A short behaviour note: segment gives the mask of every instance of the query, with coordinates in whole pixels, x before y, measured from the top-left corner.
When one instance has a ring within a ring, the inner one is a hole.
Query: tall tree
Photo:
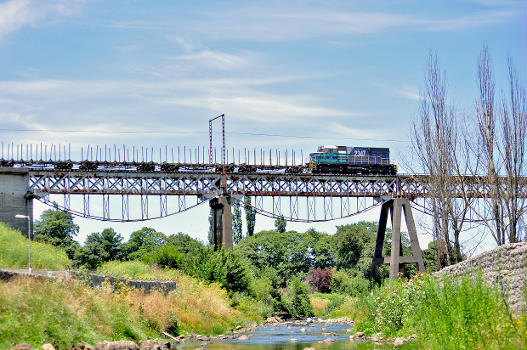
[[[282,214],[278,218],[276,218],[275,223],[274,222],[276,232],[280,233],[284,233],[286,230],[287,222]]]
[[[131,234],[130,238],[127,242],[122,245],[122,253],[124,258],[130,260],[139,259],[143,254],[152,252],[158,247],[164,244],[166,240],[166,236],[162,233],[157,231],[153,228],[143,227],[141,230],[135,231]]]
[[[106,228],[101,233],[95,232],[90,234],[87,238],[84,246],[76,252],[74,260],[77,266],[84,265],[91,269],[95,269],[101,264],[105,262],[117,259],[120,255],[121,251],[121,246],[122,236],[111,228]]]
[[[69,258],[73,260],[76,250],[81,246],[73,239],[79,233],[79,226],[74,223],[72,214],[57,209],[55,210],[50,209],[44,211],[41,215],[39,220],[36,220],[34,224],[34,240],[43,242],[64,248]]]
[[[255,208],[252,206],[251,201],[251,197],[249,196],[245,196],[244,201],[244,206],[246,218],[247,232],[247,236],[252,236],[254,233],[255,224],[256,212]]]
[[[208,242],[210,246],[214,246],[215,242],[214,241],[214,231],[213,225],[214,221],[213,216],[214,212],[212,208],[210,208],[209,216],[208,219],[209,223],[208,238]]]
[[[526,169],[527,133],[527,117],[526,94],[525,86],[521,85],[511,59],[508,59],[508,76],[509,80],[508,97],[502,96],[497,109],[494,100],[494,80],[488,48],[484,47],[479,57],[478,68],[479,98],[476,102],[476,120],[478,138],[474,147],[475,155],[479,159],[484,173],[482,178],[485,183],[490,185],[490,198],[484,202],[483,210],[476,208],[475,212],[489,230],[498,245],[516,242],[521,240],[520,220],[527,210],[527,203],[521,194],[521,179],[527,175]]]
[[[421,170],[429,175],[430,182],[427,187],[431,196],[428,200],[433,219],[433,226],[432,231],[434,239],[437,243],[437,264],[439,268],[443,266],[450,265],[452,254],[449,235],[449,216],[452,211],[452,200],[450,190],[454,172],[453,160],[455,131],[455,115],[452,108],[447,107],[446,96],[447,92],[446,85],[446,74],[441,71],[436,54],[430,52],[425,73],[425,86],[421,96],[418,120],[413,122],[411,136],[413,149],[418,161]]]
[[[238,244],[242,239],[243,238],[242,229],[243,228],[242,217],[240,206],[237,201],[235,201],[232,206],[233,210],[232,219],[233,241],[234,244]]]

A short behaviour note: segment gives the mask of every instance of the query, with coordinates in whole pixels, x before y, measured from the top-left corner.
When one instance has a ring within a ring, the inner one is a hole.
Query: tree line
[[[430,195],[425,201],[432,218],[431,231],[436,248],[436,267],[440,268],[462,260],[461,237],[468,229],[468,222],[476,223],[483,234],[490,234],[497,245],[522,241],[526,239],[526,224],[527,202],[522,189],[526,187],[527,165],[527,120],[526,87],[521,82],[511,58],[507,60],[507,84],[496,97],[496,86],[492,62],[488,48],[484,46],[477,61],[476,94],[473,111],[462,114],[454,102],[449,102],[446,72],[441,69],[437,54],[429,53],[424,76],[424,87],[420,95],[419,112],[411,127],[411,144],[414,161],[408,166],[413,173],[423,173],[429,175],[430,182],[427,187]],[[488,190],[487,198],[475,199],[471,197],[472,186],[485,186]]]

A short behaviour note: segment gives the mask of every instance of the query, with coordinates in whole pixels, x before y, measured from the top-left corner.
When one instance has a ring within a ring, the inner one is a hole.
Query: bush
[[[296,318],[313,316],[313,309],[309,297],[308,288],[306,284],[302,282],[297,276],[291,278],[290,282],[287,288],[281,290],[281,299],[280,301],[282,309],[292,318]]]
[[[331,284],[332,270],[328,268],[323,269],[311,269],[308,276],[308,283],[312,291],[317,291],[323,293],[329,293],[331,290]]]
[[[212,282],[217,282],[224,288],[231,293],[236,292],[244,292],[248,291],[249,281],[248,273],[249,274],[248,264],[242,259],[238,253],[231,250],[227,251],[223,249],[222,250],[212,253],[209,261],[204,262],[201,271],[201,277],[207,281]]]
[[[348,275],[345,271],[338,270],[334,270],[331,277],[331,282],[330,287],[333,292],[345,294],[353,297],[357,297],[368,294],[371,285],[370,281],[364,278],[360,277],[352,277]]]
[[[483,280],[481,274],[475,278],[464,277],[459,279],[445,278],[441,280],[429,275],[417,276],[410,280],[399,279],[375,290],[373,297],[363,297],[357,308],[365,310],[364,316],[356,328],[371,333],[381,332],[387,335],[408,335],[414,333],[418,333],[417,345],[422,348],[445,349],[510,349],[523,348],[527,340],[527,329],[524,324],[526,315],[518,317],[511,315],[503,298],[497,289],[489,287]]]
[[[165,267],[177,269],[182,269],[184,257],[186,257],[181,253],[175,245],[164,244],[152,252],[147,254],[142,260],[148,263],[156,264],[162,267]]]
[[[0,266],[7,268],[28,268],[28,239],[18,231],[12,229],[0,221]],[[38,270],[65,270],[71,266],[71,261],[67,256],[64,250],[49,244],[32,241],[31,246],[31,264],[33,269]]]

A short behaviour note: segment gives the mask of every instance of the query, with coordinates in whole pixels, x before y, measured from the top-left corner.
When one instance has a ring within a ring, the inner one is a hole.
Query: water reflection
[[[292,324],[289,325],[283,324],[276,326],[268,325],[258,327],[255,332],[245,334],[250,338],[243,340],[233,339],[214,342],[207,344],[183,344],[178,346],[178,349],[190,350],[195,349],[222,350],[301,350],[308,348],[319,350],[370,349],[393,349],[393,346],[384,344],[360,343],[351,342],[349,339],[351,324],[330,324],[315,322],[316,323],[298,325]]]

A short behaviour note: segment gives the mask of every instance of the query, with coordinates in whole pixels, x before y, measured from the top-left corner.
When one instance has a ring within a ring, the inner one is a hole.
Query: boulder
[[[18,343],[12,348],[15,350],[34,350],[31,345],[30,345],[26,343]]]
[[[55,350],[55,347],[50,343],[45,343],[47,344],[43,344],[41,347],[42,350]]]
[[[73,346],[72,349],[73,350],[94,350],[94,346],[91,345],[83,342],[79,342]]]
[[[132,341],[124,340],[121,340],[117,341],[106,341],[100,342],[96,345],[95,350],[137,350],[139,349],[137,345]]]
[[[140,343],[139,349],[142,350],[162,350],[163,348],[163,346],[161,344],[154,340],[145,340]]]

